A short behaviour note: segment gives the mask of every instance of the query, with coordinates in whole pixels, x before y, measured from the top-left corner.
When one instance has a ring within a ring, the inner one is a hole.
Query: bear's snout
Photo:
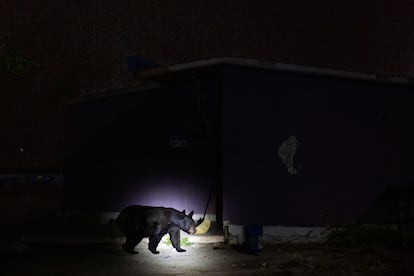
[[[196,228],[193,226],[191,226],[189,230],[190,235],[191,234],[195,234],[196,232]]]

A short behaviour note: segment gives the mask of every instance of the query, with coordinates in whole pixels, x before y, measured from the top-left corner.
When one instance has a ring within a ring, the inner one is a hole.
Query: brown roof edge
[[[66,102],[63,106],[105,98],[148,90],[161,87],[167,82],[160,81],[169,78],[174,79],[177,74],[213,67],[227,65],[273,71],[297,73],[325,77],[330,77],[354,80],[359,80],[384,84],[396,84],[410,86],[414,86],[414,79],[407,77],[364,73],[309,66],[281,63],[247,58],[235,57],[217,57],[207,59],[197,60],[189,62],[164,66],[143,70],[136,73],[137,80],[143,80],[143,84],[135,86],[112,90],[94,95],[88,95]]]

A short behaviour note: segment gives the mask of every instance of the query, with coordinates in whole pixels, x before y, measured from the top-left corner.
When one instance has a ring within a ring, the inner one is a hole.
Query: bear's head
[[[194,213],[192,210],[188,215],[185,214],[185,210],[183,210],[181,218],[179,224],[180,228],[184,231],[190,234],[195,234],[196,232],[196,228],[195,223],[192,217]]]

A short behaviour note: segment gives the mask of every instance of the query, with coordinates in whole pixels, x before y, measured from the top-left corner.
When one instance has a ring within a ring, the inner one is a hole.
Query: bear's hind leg
[[[162,235],[158,235],[154,234],[154,235],[149,237],[149,247],[148,247],[150,251],[154,254],[159,254],[160,252],[156,250],[159,243],[162,237]]]
[[[123,245],[122,243],[122,248],[127,252],[131,254],[137,254],[138,252],[134,250],[134,249],[143,238],[144,237],[138,236],[128,236],[126,237],[126,241]]]

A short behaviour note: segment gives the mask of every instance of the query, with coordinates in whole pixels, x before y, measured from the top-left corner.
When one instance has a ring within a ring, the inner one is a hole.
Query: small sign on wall
[[[169,139],[169,147],[172,148],[183,148],[187,147],[187,138],[184,136],[170,136]]]

